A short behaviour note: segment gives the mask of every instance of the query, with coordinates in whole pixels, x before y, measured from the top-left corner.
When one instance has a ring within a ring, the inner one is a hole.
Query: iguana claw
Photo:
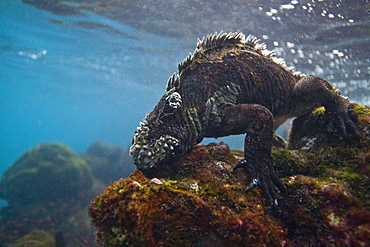
[[[269,209],[273,209],[278,205],[276,187],[277,187],[280,192],[286,193],[286,189],[284,185],[278,178],[275,173],[273,169],[270,165],[262,166],[253,166],[246,161],[248,160],[243,160],[237,164],[234,168],[234,170],[242,168],[249,172],[250,178],[251,176],[252,181],[245,191],[248,192],[252,190],[257,187],[257,186],[261,188],[264,197],[266,201],[266,204]]]
[[[252,183],[247,187],[246,192],[248,192],[253,189],[257,186],[258,186],[259,182],[258,179],[253,179]]]

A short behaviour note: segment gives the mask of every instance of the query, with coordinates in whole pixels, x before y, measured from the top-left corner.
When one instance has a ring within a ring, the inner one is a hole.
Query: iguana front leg
[[[215,129],[216,137],[238,134],[246,134],[244,149],[244,155],[245,159],[236,165],[234,169],[242,168],[249,172],[251,181],[251,185],[247,188],[247,192],[257,186],[260,188],[268,206],[276,206],[277,202],[277,195],[275,186],[281,191],[285,192],[285,187],[275,174],[273,166],[273,161],[271,155],[274,127],[274,119],[272,113],[264,106],[256,104],[241,104],[226,108],[221,124]]]

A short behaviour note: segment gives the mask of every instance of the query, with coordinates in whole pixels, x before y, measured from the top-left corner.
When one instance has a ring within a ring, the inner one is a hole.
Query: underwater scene
[[[366,0],[160,0],[1,0],[0,9],[0,247],[180,246],[370,246],[370,2]]]

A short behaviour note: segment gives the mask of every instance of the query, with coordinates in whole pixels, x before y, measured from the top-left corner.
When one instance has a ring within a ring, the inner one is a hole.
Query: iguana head
[[[181,94],[173,89],[168,91],[160,100],[152,112],[148,113],[144,122],[141,123],[134,135],[132,145],[130,148],[130,154],[133,158],[134,162],[138,169],[146,169],[152,167],[159,162],[174,156],[181,155],[185,153],[189,146],[189,141],[192,140],[185,108],[182,103]]]

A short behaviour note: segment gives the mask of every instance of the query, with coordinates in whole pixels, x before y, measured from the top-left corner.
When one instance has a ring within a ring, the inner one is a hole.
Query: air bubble
[[[293,48],[295,46],[294,43],[288,42],[286,43],[288,48]]]
[[[294,5],[290,4],[283,4],[285,5],[281,5],[280,8],[281,9],[290,9],[288,10],[293,9],[295,8]]]

